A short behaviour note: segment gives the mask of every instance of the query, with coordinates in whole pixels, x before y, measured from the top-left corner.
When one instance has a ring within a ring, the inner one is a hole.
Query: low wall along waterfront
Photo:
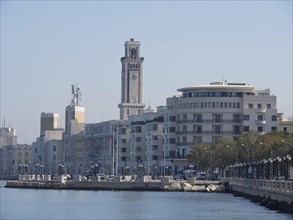
[[[196,181],[195,177],[188,178],[187,181],[178,181],[174,180],[171,176],[160,177],[159,179],[154,179],[150,176],[140,176],[142,177],[134,176],[118,176],[114,178],[110,181],[104,180],[97,178],[93,178],[90,180],[82,180],[81,176],[73,178],[73,180],[67,180],[66,175],[58,176],[52,180],[50,175],[20,175],[17,181],[8,181],[5,187],[14,188],[27,188],[50,189],[60,189],[83,190],[125,190],[148,191],[185,191],[194,192],[198,191],[213,192],[218,192],[224,190],[224,186],[222,185],[220,181]]]
[[[252,179],[238,178],[222,178],[222,182],[229,186],[229,190],[235,193],[239,193],[239,194],[253,198],[261,202],[261,205],[265,205],[266,207],[274,209],[278,209],[290,212],[293,212],[293,181],[273,180]]]

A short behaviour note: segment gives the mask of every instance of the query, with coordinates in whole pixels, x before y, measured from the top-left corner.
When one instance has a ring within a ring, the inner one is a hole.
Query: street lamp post
[[[38,175],[39,164],[37,162],[35,165],[35,174]]]
[[[251,149],[253,148],[248,145],[242,144],[240,145],[246,147],[251,150],[251,156],[249,156],[251,162],[253,159],[253,154],[255,153],[253,149]]]
[[[273,151],[271,146],[260,141],[259,143],[262,145],[263,145],[269,148],[270,150],[270,154],[272,159],[273,157]]]
[[[196,156],[196,161],[197,159],[196,163],[197,161],[196,168],[197,172],[199,169],[199,156],[198,151],[194,148],[191,149],[190,147],[189,152],[195,152]]]
[[[271,165],[270,170],[271,170],[270,173],[270,178],[272,179],[274,175],[274,170],[275,168],[274,163],[275,165],[273,157],[273,151],[271,146],[267,144],[260,141],[259,143],[262,145],[263,145],[269,148],[270,150],[270,158],[269,160],[271,164],[270,167]]]
[[[213,171],[214,173],[214,169],[215,155],[215,151],[211,149],[209,149],[206,147],[205,146],[205,150],[209,152],[210,153],[211,163],[211,171],[212,179],[214,178],[214,174]]]
[[[283,140],[281,140],[281,143],[286,143],[287,144],[292,148],[293,148],[293,144],[290,144],[290,143]]]
[[[40,167],[40,174],[43,175],[43,171],[44,165],[41,164]]]
[[[147,147],[147,152],[148,166],[148,173],[150,173],[151,166],[150,165],[150,158],[151,160],[150,156],[150,152],[151,144],[152,136],[151,135],[146,137]]]
[[[165,155],[166,151],[165,148],[166,142],[166,138],[165,138],[167,134],[168,133],[161,133],[162,136],[163,134],[163,176],[165,176]]]

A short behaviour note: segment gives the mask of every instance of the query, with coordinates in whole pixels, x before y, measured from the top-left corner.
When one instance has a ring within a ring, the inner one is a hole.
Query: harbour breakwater
[[[68,180],[66,176],[57,176],[57,178],[53,180],[48,176],[42,175],[34,176],[36,175],[21,175],[17,181],[8,181],[5,187],[12,188],[25,188],[48,189],[57,189],[80,190],[95,190],[136,191],[175,191],[198,192],[196,191],[205,192],[219,192],[224,190],[224,185],[222,185],[220,181],[197,181],[195,177],[191,177],[186,180],[174,180],[169,176],[161,177],[158,179],[154,179],[150,176],[135,177],[131,176],[121,176],[115,177],[110,181],[106,180],[102,180],[97,177],[89,180],[83,180],[79,177],[75,178],[72,180]]]

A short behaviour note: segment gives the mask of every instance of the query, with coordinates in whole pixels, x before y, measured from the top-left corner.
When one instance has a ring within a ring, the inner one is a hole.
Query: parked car
[[[105,173],[98,173],[97,176],[98,176],[98,180],[106,180],[107,177],[106,177]]]
[[[110,175],[107,177],[107,181],[113,181],[115,176],[116,175]]]
[[[196,175],[196,179],[199,180],[205,180],[206,178],[206,173],[204,172],[198,172]]]

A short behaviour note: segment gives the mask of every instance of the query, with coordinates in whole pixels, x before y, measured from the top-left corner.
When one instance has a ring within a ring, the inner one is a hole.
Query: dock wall
[[[276,209],[280,209],[279,205],[283,207],[286,211],[293,212],[293,181],[269,180],[255,179],[233,178],[222,178],[222,182],[227,184],[230,191],[234,193],[239,193],[245,196],[245,195],[254,198],[259,201],[262,202],[269,204],[274,204],[271,206],[276,206],[275,210]]]

